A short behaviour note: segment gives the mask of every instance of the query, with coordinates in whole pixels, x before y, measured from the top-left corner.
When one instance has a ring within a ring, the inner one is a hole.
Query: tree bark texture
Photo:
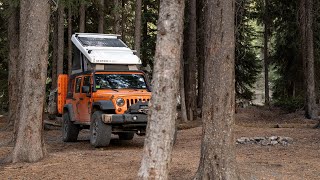
[[[52,33],[52,56],[51,71],[51,75],[52,81],[51,88],[53,91],[56,87],[57,89],[57,68],[58,50],[58,12],[53,12],[55,13],[52,13]]]
[[[126,19],[127,21],[126,17],[127,19],[126,14],[125,5],[127,1],[128,0],[122,0],[122,4],[121,17],[121,33],[122,39],[125,43],[126,41]]]
[[[113,10],[114,16],[114,30],[115,34],[121,34],[120,29],[120,15],[121,13],[119,4],[119,0],[114,0],[114,12]]]
[[[181,58],[181,63],[180,80],[180,94],[181,110],[181,118],[183,122],[187,122],[188,120],[187,110],[186,103],[185,86],[185,75],[184,77],[185,72],[183,71],[185,71],[184,60],[185,59]]]
[[[135,45],[135,49],[137,52],[137,54],[140,58],[141,41],[141,26],[142,22],[141,17],[142,19],[141,15],[142,9],[142,0],[136,0],[135,13],[135,43],[134,41]]]
[[[303,65],[304,74],[305,90],[305,114],[307,118],[315,119],[318,118],[315,91],[314,67],[314,62],[313,27],[313,0],[300,0],[300,18],[301,48],[301,54]]]
[[[264,55],[264,68],[265,86],[265,105],[268,106],[269,106],[270,102],[269,93],[269,68],[268,51],[268,42],[269,36],[268,38],[269,30],[269,13],[268,15],[269,9],[268,11],[269,5],[269,0],[265,0],[265,6],[264,23],[264,47],[263,51]]]
[[[8,64],[9,68],[8,84],[9,102],[9,125],[14,125],[14,138],[12,139],[15,139],[17,130],[18,114],[19,110],[19,100],[20,90],[19,86],[20,82],[21,64],[19,57],[19,7],[17,6],[10,5],[9,7],[10,15],[8,21],[8,31],[9,53],[9,60]]]
[[[64,52],[64,13],[65,15],[64,11],[65,7],[63,3],[64,2],[59,1],[60,3],[58,9],[58,38],[58,44],[57,51],[58,49],[57,60],[57,77],[61,74],[63,74],[63,70]]]
[[[196,174],[195,179],[211,180],[218,179],[226,179],[228,180],[239,179],[236,171],[235,146],[235,142],[233,134],[235,97],[234,61],[235,57],[234,15],[234,0],[208,0],[205,9],[205,39],[204,43],[205,47],[204,96],[202,117],[203,121],[203,127],[201,153],[199,166]]]
[[[162,0],[160,3],[156,49],[154,72],[153,73],[153,90],[150,105],[150,111],[148,116],[149,120],[143,153],[143,156],[139,173],[139,179],[168,179],[168,174],[171,158],[171,154],[175,130],[175,123],[177,116],[176,108],[177,104],[176,100],[179,88],[179,77],[182,41],[183,23],[184,1],[178,1]]]
[[[44,145],[43,134],[43,119],[42,109],[44,101],[45,91],[45,82],[47,73],[48,55],[49,22],[50,6],[48,1],[26,0],[20,0],[20,32],[19,57],[21,60],[24,71],[21,77],[22,86],[21,91],[21,97],[20,101],[21,105],[19,119],[19,123],[17,137],[15,146],[13,150],[13,154],[12,158],[13,162],[34,162],[44,158],[46,151]]]
[[[105,8],[105,4],[104,6],[105,1],[103,0],[99,0],[99,16],[98,31],[100,33],[104,33],[104,19],[105,21],[104,17],[105,13],[104,14]]]
[[[86,7],[85,3],[82,2],[80,5],[79,12],[80,17],[79,20],[79,31],[80,33],[84,33],[85,32],[86,16]]]
[[[197,90],[196,86],[197,80],[197,54],[196,50],[197,46],[196,39],[197,41],[197,30],[196,17],[197,19],[196,10],[196,0],[189,0],[189,4],[188,13],[189,20],[187,33],[188,31],[187,36],[188,39],[186,55],[188,64],[187,71],[187,75],[186,79],[188,83],[187,82],[187,87],[185,87],[186,93],[186,97],[188,118],[191,122],[195,113],[196,115],[197,103]]]
[[[147,46],[148,34],[148,24],[146,16],[147,12],[147,4],[145,1],[143,4],[143,14],[144,20],[142,22],[142,41],[141,48],[142,46],[141,52],[142,66],[145,67],[148,65],[150,65],[150,63],[147,58],[148,55],[147,50],[146,48],[143,48]]]
[[[197,53],[198,59],[197,63],[198,77],[198,83],[197,81],[198,86],[197,105],[198,108],[202,108],[203,100],[203,92],[204,86],[203,88],[204,78],[204,33],[204,8],[203,10],[204,4],[204,0],[197,0],[197,25]]]
[[[71,75],[72,67],[72,44],[71,40],[72,34],[72,8],[70,7],[68,7],[68,75]]]

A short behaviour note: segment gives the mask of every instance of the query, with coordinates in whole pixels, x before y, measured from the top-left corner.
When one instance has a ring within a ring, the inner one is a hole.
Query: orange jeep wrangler
[[[74,48],[73,54],[73,66],[71,75],[62,75],[58,76],[57,103],[58,114],[62,115],[63,123],[63,141],[67,142],[76,141],[80,130],[90,128],[90,143],[95,147],[101,147],[109,145],[112,133],[118,135],[121,140],[131,140],[136,132],[137,135],[144,135],[146,130],[147,122],[148,102],[151,96],[150,87],[143,72],[138,70],[137,65],[141,64],[140,60],[121,40],[117,35],[78,33],[72,36],[72,40]]]

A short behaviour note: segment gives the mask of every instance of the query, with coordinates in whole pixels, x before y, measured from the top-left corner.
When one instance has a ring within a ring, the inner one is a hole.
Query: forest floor
[[[262,107],[249,107],[245,109],[240,109],[236,115],[235,137],[280,136],[284,136],[293,138],[293,143],[285,146],[279,144],[275,145],[241,144],[236,144],[236,156],[238,168],[241,175],[244,179],[260,180],[261,179],[319,179],[320,175],[320,129],[315,129],[317,121],[304,119],[303,114],[300,112],[289,114],[277,109],[270,110]],[[88,131],[81,132],[78,142],[72,143],[63,143],[61,139],[61,134],[60,130],[50,130],[45,132],[46,145],[49,153],[47,157],[41,161],[36,163],[21,163],[0,165],[0,179],[100,179],[121,180],[136,179],[141,160],[144,138],[137,136],[131,141],[119,141],[115,135],[109,147],[96,149],[90,146]],[[177,180],[183,180],[192,179],[198,167],[201,141],[201,122],[192,122],[193,128],[185,129],[190,125],[180,125],[183,129],[178,131],[177,141],[173,150],[171,167],[170,172],[170,179]],[[0,147],[0,158],[5,158],[12,149],[10,146]],[[11,131],[0,132],[0,143],[10,138]],[[0,127],[4,125],[4,117],[0,121]]]

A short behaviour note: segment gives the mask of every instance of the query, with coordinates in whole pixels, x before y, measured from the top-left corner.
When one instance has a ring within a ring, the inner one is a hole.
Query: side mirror
[[[90,91],[90,87],[88,86],[82,86],[82,93],[89,93]]]

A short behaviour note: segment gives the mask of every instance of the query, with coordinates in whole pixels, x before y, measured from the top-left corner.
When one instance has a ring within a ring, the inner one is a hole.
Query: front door
[[[72,103],[75,119],[79,121],[80,119],[80,109],[79,109],[81,94],[81,87],[82,77],[76,77],[75,82],[74,92],[73,96]]]
[[[79,120],[83,122],[90,122],[91,106],[90,97],[87,96],[87,93],[82,92],[82,88],[81,88],[81,92],[79,100],[79,110],[80,118]],[[85,86],[88,86],[91,93],[91,79],[89,75],[87,76],[83,76],[83,82],[81,87]]]

